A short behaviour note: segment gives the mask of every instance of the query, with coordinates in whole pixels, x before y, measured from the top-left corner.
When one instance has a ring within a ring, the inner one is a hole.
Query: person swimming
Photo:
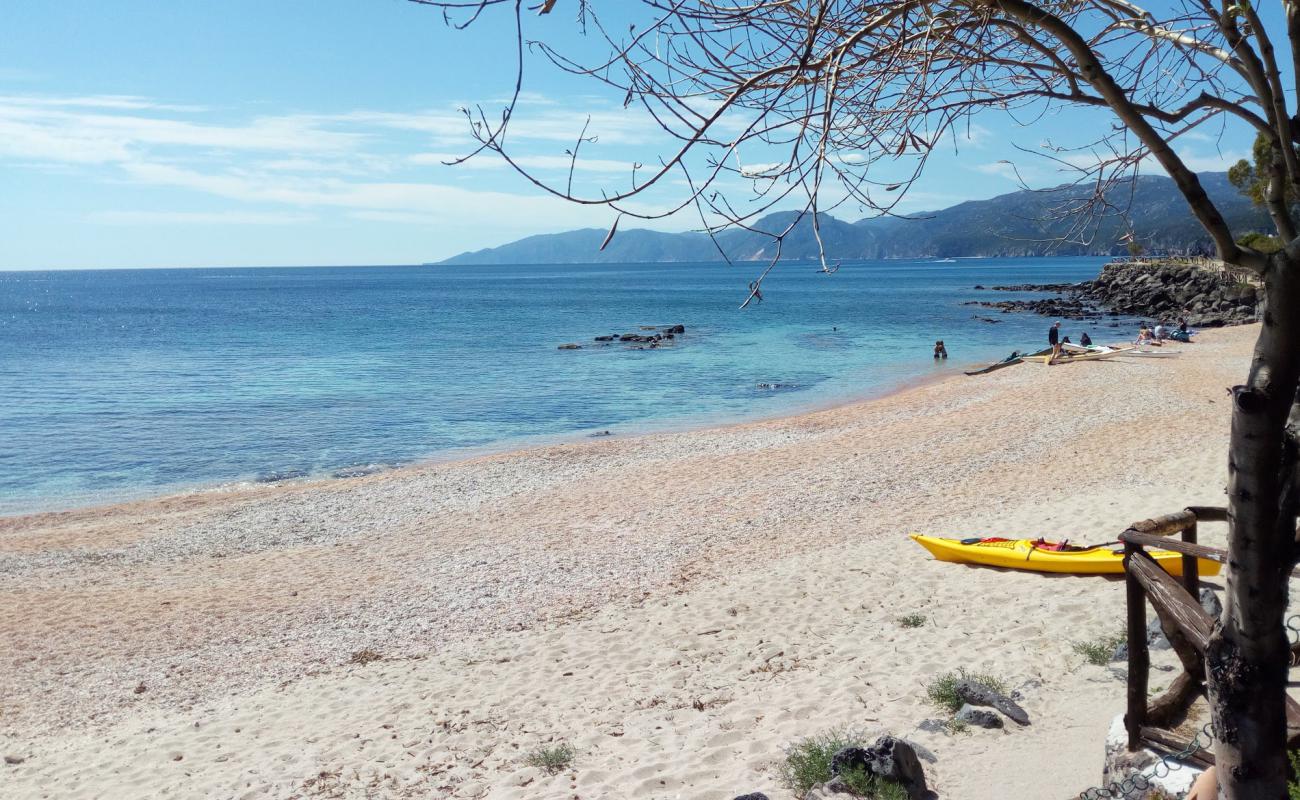
[[[948,356],[943,340],[937,340],[935,344],[933,357],[936,359],[946,359]]]

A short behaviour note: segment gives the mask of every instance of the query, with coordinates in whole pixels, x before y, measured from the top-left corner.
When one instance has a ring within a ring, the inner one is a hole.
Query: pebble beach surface
[[[1194,505],[1222,505],[1230,408],[1226,388],[1244,379],[1256,326],[1205,332],[1176,359],[1116,359],[1050,368],[1035,364],[917,387],[869,402],[761,423],[560,445],[348,479],[174,496],[102,508],[0,519],[0,756],[4,797],[286,797],[716,798],[758,791],[785,800],[776,765],[790,741],[839,726],[906,735],[936,754],[926,771],[943,798],[1061,798],[1099,782],[1103,737],[1124,703],[1123,684],[1105,668],[1084,664],[1071,645],[1120,631],[1125,592],[1117,580],[1013,573],[934,562],[904,534],[1068,537],[1079,542],[1110,541],[1132,521]],[[957,666],[997,673],[1024,692],[1029,728],[953,735],[917,727],[940,713],[926,702],[924,682]],[[577,750],[572,767],[553,777],[525,763],[529,751],[562,741]],[[903,614],[925,615],[921,628],[899,626]],[[1222,526],[1205,526],[1203,540],[1219,545]]]

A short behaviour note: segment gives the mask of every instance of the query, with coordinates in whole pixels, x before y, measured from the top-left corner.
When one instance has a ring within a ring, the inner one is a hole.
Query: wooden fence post
[[[1128,661],[1127,708],[1124,720],[1128,738],[1128,749],[1133,752],[1141,748],[1141,729],[1146,724],[1149,672],[1149,653],[1146,635],[1146,600],[1145,589],[1128,567],[1133,558],[1139,558],[1140,546],[1126,542],[1124,563],[1126,572]]]
[[[1184,554],[1182,558],[1182,567],[1183,585],[1191,596],[1199,601],[1199,561],[1196,557]],[[1182,531],[1182,540],[1187,543],[1198,544],[1197,522],[1193,520],[1190,525]]]

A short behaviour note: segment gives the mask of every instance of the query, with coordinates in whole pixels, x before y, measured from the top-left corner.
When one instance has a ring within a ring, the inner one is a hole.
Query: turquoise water
[[[972,285],[1085,280],[1097,274],[1100,257],[848,263],[835,275],[819,274],[811,264],[782,265],[765,282],[765,302],[737,311],[758,265],[693,264],[453,267],[268,268],[0,273],[0,515],[67,507],[229,482],[352,472],[428,458],[608,430],[615,434],[773,416],[888,391],[911,380],[987,361],[1043,343],[1048,320],[1033,315],[1003,314],[960,303],[1011,296],[974,291]],[[688,333],[671,348],[557,350],[557,345],[650,325],[685,324]],[[945,339],[951,358],[938,365],[930,357],[935,339]],[[976,321],[974,315],[996,317],[1000,325]]]

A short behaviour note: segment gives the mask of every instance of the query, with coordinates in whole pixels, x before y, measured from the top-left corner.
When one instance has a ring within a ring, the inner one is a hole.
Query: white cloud
[[[188,189],[229,199],[258,204],[273,203],[301,207],[326,207],[358,211],[379,211],[437,215],[443,222],[471,217],[482,219],[499,219],[505,212],[516,218],[532,215],[546,223],[589,220],[593,215],[588,211],[542,194],[521,194],[424,183],[347,181],[335,178],[310,178],[242,172],[206,173],[158,163],[134,162],[122,166],[137,182]]]
[[[971,122],[958,125],[953,128],[959,144],[963,144],[977,149],[982,148],[994,140],[994,133],[989,129],[977,123]]]
[[[428,225],[437,223],[441,221],[440,217],[432,213],[423,213],[396,211],[357,211],[347,214],[352,218],[362,220],[404,224]]]
[[[1239,160],[1250,158],[1245,152],[1231,150],[1212,153],[1200,153],[1186,149],[1177,153],[1187,167],[1197,172],[1221,172],[1225,171]]]
[[[969,168],[978,172],[985,174],[992,175],[1013,181],[1018,181],[1017,168],[1010,161],[1001,161],[969,165]]]
[[[43,107],[75,107],[120,110],[145,110],[187,112],[198,112],[206,110],[204,106],[163,104],[143,97],[128,95],[51,96],[29,95],[0,95],[0,106],[11,105]],[[0,69],[0,79],[5,72]]]
[[[221,212],[106,209],[86,215],[88,223],[104,225],[293,225],[317,220],[316,212],[334,210],[353,219],[442,226],[499,233],[502,240],[558,228],[608,225],[613,213],[605,207],[574,205],[532,189],[512,190],[523,184],[500,169],[503,163],[488,152],[458,169],[437,173],[437,184],[417,167],[432,165],[470,150],[466,119],[452,110],[393,112],[361,109],[337,114],[282,114],[241,118],[209,109],[168,105],[126,95],[28,96],[0,95],[0,164],[58,170],[106,183],[123,182],[179,190],[249,205]],[[528,97],[531,118],[518,117],[511,130],[519,165],[563,183],[571,157],[554,152],[572,144],[588,115]],[[621,181],[631,174],[633,162],[607,140],[638,141],[652,133],[631,113],[597,110],[586,135],[603,137],[584,144],[574,170],[588,177],[594,196],[603,183]],[[670,223],[645,223],[658,227],[679,228],[689,224],[676,219]]]
[[[167,225],[292,225],[313,222],[317,219],[313,214],[290,212],[227,211],[207,212],[153,211],[145,210],[115,210],[109,211],[92,212],[87,218],[92,223],[112,225],[142,225],[146,226]]]
[[[522,155],[513,157],[516,164],[527,170],[568,172],[571,164],[571,157],[567,155]],[[573,165],[575,172],[627,174],[631,173],[635,162],[606,159],[579,158]],[[408,159],[411,164],[433,166],[446,166],[466,155],[467,151],[463,153],[445,152],[425,152],[412,155]],[[495,153],[484,152],[466,161],[453,165],[458,169],[508,169],[509,165]],[[638,173],[642,175],[649,174],[644,164]]]
[[[78,98],[54,99],[46,103],[11,97],[0,99],[0,156],[89,164],[126,161],[145,148],[192,148],[208,150],[267,151],[290,153],[335,153],[356,149],[364,140],[364,135],[322,129],[299,117],[264,117],[242,125],[201,124],[155,116],[68,110],[67,106],[77,104]]]

